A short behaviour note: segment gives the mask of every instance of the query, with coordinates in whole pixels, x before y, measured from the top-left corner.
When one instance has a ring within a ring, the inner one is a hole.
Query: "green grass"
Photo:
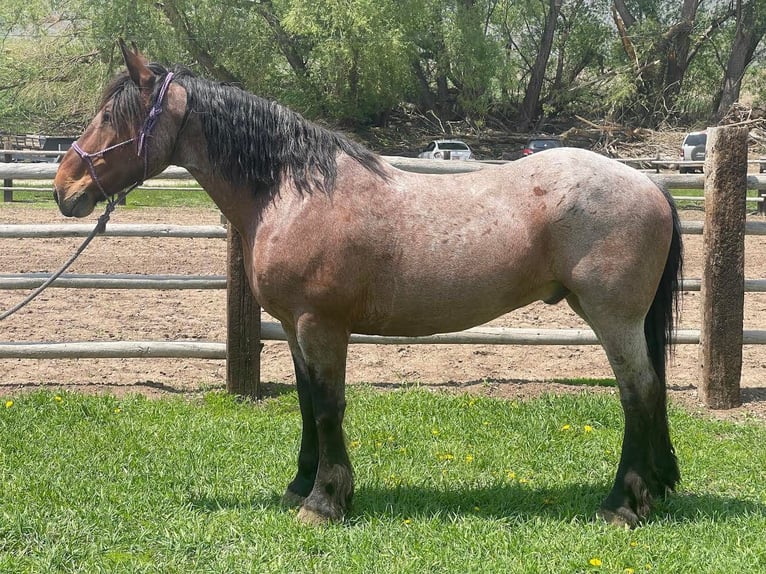
[[[173,189],[135,189],[127,196],[127,204],[118,209],[132,209],[146,207],[176,207],[211,208],[216,207],[205,191],[201,190],[195,182],[176,182]],[[20,184],[15,187],[13,192],[14,204],[22,203],[31,207],[57,209],[56,203],[53,198],[52,191],[32,191],[26,190],[24,185]],[[5,204],[0,203],[0,207]]]
[[[704,201],[689,199],[691,200],[684,200],[683,197],[696,198],[700,198],[704,197],[704,191],[701,189],[673,189],[670,194],[677,200],[676,204],[679,209],[692,209],[704,211]],[[757,190],[750,189],[747,192],[747,198],[756,198],[760,195]],[[757,203],[748,201],[747,206],[748,211],[753,211],[757,209]]]
[[[675,408],[671,413],[671,424],[684,479],[679,492],[664,502],[646,525],[632,531],[607,526],[594,518],[595,509],[608,490],[618,460],[623,422],[615,396],[561,396],[521,402],[447,395],[414,389],[385,393],[355,387],[350,391],[346,431],[358,483],[353,512],[345,523],[322,528],[298,525],[294,511],[282,508],[278,501],[294,470],[299,434],[298,400],[291,391],[261,404],[239,403],[219,392],[198,400],[157,400],[43,392],[4,398],[0,404],[0,567],[1,572],[396,572],[621,572],[757,572],[766,568],[766,450],[762,424],[703,421]]]

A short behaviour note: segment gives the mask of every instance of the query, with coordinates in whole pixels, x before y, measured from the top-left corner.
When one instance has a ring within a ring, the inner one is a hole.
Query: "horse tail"
[[[676,206],[668,191],[662,187],[663,192],[670,207],[672,216],[672,236],[668,255],[656,294],[645,319],[644,330],[650,359],[664,392],[666,381],[666,371],[667,351],[672,348],[672,334],[677,322],[680,305],[680,279],[682,275],[683,263],[683,249],[680,220]]]

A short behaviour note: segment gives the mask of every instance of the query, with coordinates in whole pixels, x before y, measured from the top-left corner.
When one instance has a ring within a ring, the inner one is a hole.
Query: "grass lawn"
[[[593,517],[609,487],[618,461],[623,417],[615,395],[552,396],[524,402],[447,395],[414,388],[385,393],[357,387],[350,389],[346,430],[357,482],[354,509],[345,523],[317,529],[297,524],[294,510],[283,509],[278,501],[294,470],[299,434],[297,395],[290,391],[260,404],[238,403],[223,393],[210,393],[200,400],[126,398],[45,392],[3,398],[0,405],[0,572],[357,572],[362,573],[521,572],[756,572],[766,570],[766,447],[763,424],[705,421],[673,408],[670,422],[684,478],[678,493],[659,505],[649,523],[633,531],[607,526]]]

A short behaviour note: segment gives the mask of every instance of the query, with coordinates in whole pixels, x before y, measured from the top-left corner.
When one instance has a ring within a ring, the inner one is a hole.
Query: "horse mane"
[[[277,103],[252,94],[235,86],[215,82],[198,77],[185,68],[177,67],[172,70],[175,75],[174,80],[187,90],[187,109],[201,120],[211,162],[221,174],[234,184],[255,184],[260,188],[270,189],[280,184],[288,176],[300,193],[318,190],[329,193],[333,190],[337,174],[337,154],[344,152],[370,171],[382,177],[386,176],[379,156],[344,135],[324,128],[305,119],[299,114]],[[113,120],[120,129],[131,129],[134,136],[146,114],[140,100],[138,89],[126,72],[115,78],[107,88],[102,99],[102,106],[111,99]],[[153,62],[149,68],[161,78],[170,71]],[[162,82],[157,82],[157,91]]]

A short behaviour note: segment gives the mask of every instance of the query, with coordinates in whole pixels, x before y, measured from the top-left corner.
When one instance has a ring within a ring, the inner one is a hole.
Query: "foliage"
[[[530,86],[551,0],[332,0],[323,3],[306,0],[162,0],[115,0],[106,4],[84,0],[6,0],[0,8],[0,132],[76,132],[87,122],[104,81],[122,66],[115,38],[132,40],[153,59],[167,63],[179,62],[209,77],[240,84],[247,89],[281,101],[312,118],[356,126],[382,123],[400,105],[413,105],[446,121],[464,117],[479,127],[489,121],[513,126]],[[674,3],[667,0],[562,0],[540,94],[534,101],[535,128],[545,128],[547,121],[579,115],[596,119],[608,117],[626,124],[653,127],[670,123],[706,123],[715,113],[727,68],[727,54],[734,49],[735,30],[765,0],[740,0],[749,11],[736,12],[732,3],[711,1]],[[753,72],[763,56],[757,50],[745,63],[745,92],[758,95],[760,75]]]
[[[350,391],[346,430],[358,486],[354,509],[346,524],[314,529],[298,525],[294,511],[279,506],[282,490],[292,476],[300,433],[298,401],[292,389],[262,404],[240,403],[224,393],[210,393],[196,400],[154,400],[46,392],[2,397],[0,401],[0,569],[4,572],[525,572],[717,572],[760,571],[766,566],[766,495],[760,479],[766,460],[762,424],[713,422],[672,409],[671,426],[684,475],[683,489],[661,504],[647,524],[633,531],[610,527],[592,518],[600,499],[607,493],[619,456],[623,417],[614,395],[545,397],[527,402],[447,395],[414,389],[383,393],[356,387]]]

